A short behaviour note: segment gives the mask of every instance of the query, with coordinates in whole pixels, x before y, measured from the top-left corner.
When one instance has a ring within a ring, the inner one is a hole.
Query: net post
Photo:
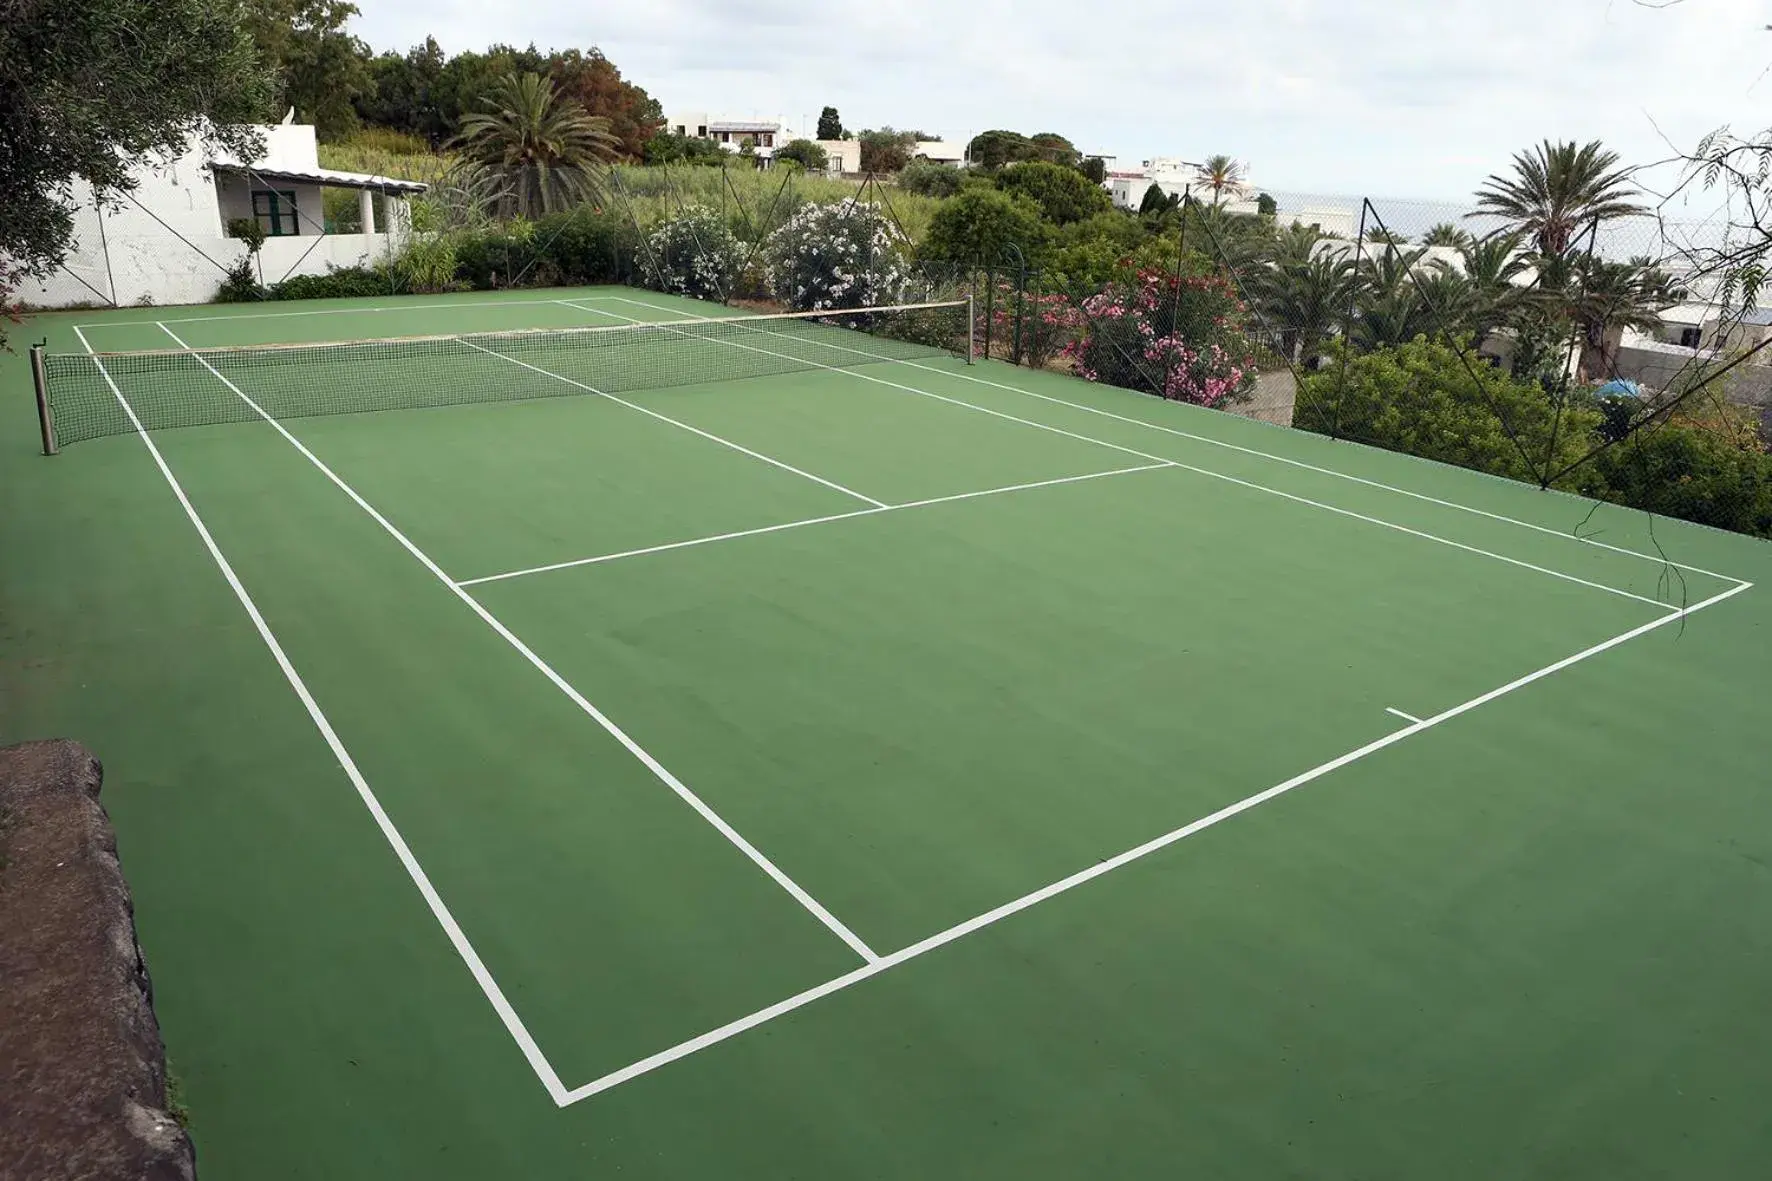
[[[966,360],[969,365],[975,364],[976,358],[976,339],[975,296],[973,292],[968,291],[966,301],[967,351]]]
[[[48,394],[46,370],[44,359],[44,343],[30,345],[29,356],[44,455],[55,455],[58,451],[52,409]]]

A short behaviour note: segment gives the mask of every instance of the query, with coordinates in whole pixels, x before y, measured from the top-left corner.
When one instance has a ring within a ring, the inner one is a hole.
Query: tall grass
[[[676,216],[684,205],[697,204],[719,211],[743,238],[774,227],[805,205],[842,203],[855,198],[863,182],[800,172],[702,165],[668,167],[619,166],[611,171],[608,205],[619,211],[630,207],[641,226],[652,226]],[[872,185],[862,199],[887,205],[913,242],[920,241],[940,201],[886,185],[877,193]]]
[[[600,206],[628,217],[629,208],[641,227],[649,229],[677,215],[685,204],[699,204],[720,212],[740,237],[752,238],[773,228],[802,206],[850,201],[862,186],[860,181],[780,169],[760,170],[745,166],[682,165],[669,167],[621,165],[612,168]],[[432,151],[422,139],[389,130],[369,128],[340,143],[318,145],[322,167],[438,184],[456,161],[452,153]],[[886,204],[914,243],[922,240],[941,201],[887,184],[877,194],[871,185],[864,199]],[[354,224],[354,195],[330,200],[327,208],[340,225]]]
[[[390,132],[384,135],[357,137],[339,144],[319,144],[319,162],[322,167],[430,183],[440,180],[453,163],[452,155],[430,151],[422,140]]]

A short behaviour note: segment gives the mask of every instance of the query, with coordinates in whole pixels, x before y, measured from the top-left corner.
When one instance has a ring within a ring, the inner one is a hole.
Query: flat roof
[[[265,180],[276,180],[318,184],[331,187],[405,193],[422,193],[429,187],[425,183],[367,174],[360,174],[323,168],[296,170],[265,168],[222,162],[212,162],[210,166],[215,172],[242,175]]]

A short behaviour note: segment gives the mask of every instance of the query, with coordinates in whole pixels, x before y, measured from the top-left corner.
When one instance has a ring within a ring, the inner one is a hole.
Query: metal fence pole
[[[56,455],[58,450],[53,417],[53,411],[48,395],[46,369],[44,358],[44,343],[30,345],[29,353],[30,365],[40,426],[43,454]]]

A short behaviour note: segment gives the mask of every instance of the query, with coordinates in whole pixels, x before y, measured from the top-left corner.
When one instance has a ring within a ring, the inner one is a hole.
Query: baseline
[[[570,1090],[561,1106],[569,1105],[622,1084],[894,968],[1206,830],[1367,757],[1600,654],[1723,601],[1752,587],[1752,583],[1742,583],[1700,602],[1628,630],[1432,716],[1409,725],[1153,839],[937,933],[868,964]]]

